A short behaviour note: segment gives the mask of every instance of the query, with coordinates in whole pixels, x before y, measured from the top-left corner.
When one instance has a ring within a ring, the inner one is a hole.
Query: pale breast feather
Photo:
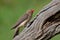
[[[20,24],[22,25],[22,24],[25,23],[26,21],[25,21],[28,18],[28,14],[23,15],[17,22],[13,27],[12,29],[15,29],[16,27],[19,26]],[[23,22],[24,20],[25,22]],[[23,22],[23,23],[22,23]]]

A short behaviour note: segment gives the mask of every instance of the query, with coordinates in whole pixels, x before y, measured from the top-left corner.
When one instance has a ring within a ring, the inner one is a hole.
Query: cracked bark
[[[52,0],[49,4],[44,7],[37,15],[31,22],[27,24],[26,28],[24,28],[22,32],[12,40],[49,40],[50,39],[56,35],[60,33],[60,0]],[[43,30],[43,31],[42,32],[42,30]]]

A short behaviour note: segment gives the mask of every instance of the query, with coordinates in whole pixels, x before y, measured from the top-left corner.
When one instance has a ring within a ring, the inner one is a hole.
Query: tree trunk
[[[24,28],[24,30],[17,36],[12,40],[48,40],[55,36],[56,35],[60,33],[60,0],[52,0],[49,4],[44,7],[37,15],[31,22],[27,24],[26,28]]]

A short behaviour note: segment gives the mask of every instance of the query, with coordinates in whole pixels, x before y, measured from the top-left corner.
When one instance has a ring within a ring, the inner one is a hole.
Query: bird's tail
[[[16,28],[17,27],[12,27],[11,30]]]

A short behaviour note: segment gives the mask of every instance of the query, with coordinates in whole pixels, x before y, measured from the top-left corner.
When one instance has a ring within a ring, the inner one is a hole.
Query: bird
[[[24,15],[20,18],[12,28],[13,29],[15,29],[15,33],[13,37],[13,38],[17,36],[19,33],[20,26],[21,28],[22,26],[26,27],[26,24],[29,23],[30,19],[31,20],[34,10],[35,9],[29,9],[31,10],[27,10]]]

